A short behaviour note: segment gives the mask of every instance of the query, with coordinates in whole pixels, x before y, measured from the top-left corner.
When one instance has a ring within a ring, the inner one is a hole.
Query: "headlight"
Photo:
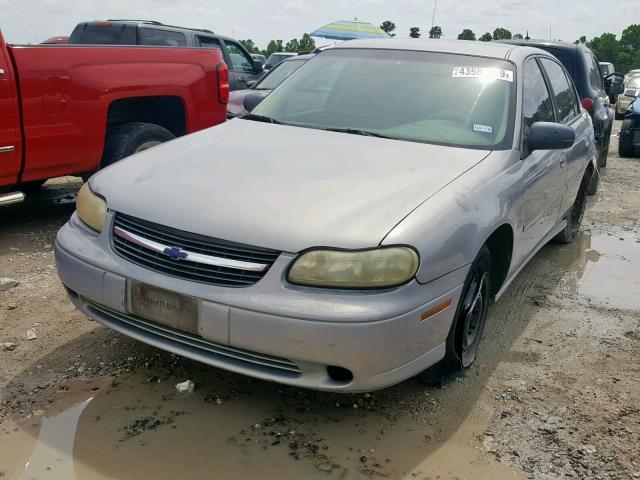
[[[81,188],[78,194],[76,204],[76,211],[80,219],[91,228],[99,232],[102,230],[107,212],[107,206],[104,200],[92,192],[87,183],[84,183]]]
[[[358,251],[316,250],[309,251],[301,255],[293,264],[288,275],[290,283],[323,287],[354,288],[381,288],[399,285],[408,282],[415,274],[419,265],[419,259],[417,254],[413,249],[406,247],[389,247]]]

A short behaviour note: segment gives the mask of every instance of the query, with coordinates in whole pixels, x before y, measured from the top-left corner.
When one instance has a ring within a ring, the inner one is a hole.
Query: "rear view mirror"
[[[551,122],[537,122],[530,126],[527,132],[527,144],[529,151],[540,150],[556,150],[569,148],[575,143],[575,132],[571,127],[557,123]]]
[[[624,90],[624,86],[623,82],[624,76],[618,73],[612,73],[612,74],[605,76],[605,89],[607,93],[613,95],[617,95],[622,94]]]
[[[611,84],[608,89],[608,93],[615,95],[617,95],[622,94],[624,90],[624,85],[621,83],[617,83],[617,82]]]
[[[250,112],[265,98],[264,95],[256,93],[250,93],[244,97],[243,103],[244,109],[248,112]]]
[[[262,73],[264,69],[264,63],[260,60],[255,60],[254,58],[253,63],[253,69],[255,73]]]

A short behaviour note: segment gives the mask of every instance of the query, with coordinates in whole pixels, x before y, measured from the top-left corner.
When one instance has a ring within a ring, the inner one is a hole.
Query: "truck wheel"
[[[618,150],[620,157],[633,157],[635,149],[632,142],[633,138],[633,134],[634,120],[630,118],[623,120],[622,127],[620,132],[619,141],[619,148]]]
[[[491,253],[488,247],[484,245],[473,262],[466,279],[447,341],[445,358],[439,363],[421,375],[423,381],[429,385],[440,386],[455,378],[472,365],[476,357],[484,328],[491,296],[491,280],[490,275]]]
[[[576,199],[566,218],[567,224],[563,230],[554,237],[554,241],[567,244],[572,243],[575,239],[579,231],[586,207],[587,199],[587,189],[593,176],[597,176],[597,172],[592,169],[590,174],[588,170],[583,177]]]
[[[107,136],[102,162],[102,167],[108,166],[124,158],[157,145],[164,142],[174,139],[175,135],[165,128],[155,124],[139,122],[129,122],[110,129]]]
[[[610,141],[610,136],[611,132],[608,132],[603,139],[603,143],[600,150],[597,162],[597,166],[600,168],[605,168],[607,164],[608,152]]]

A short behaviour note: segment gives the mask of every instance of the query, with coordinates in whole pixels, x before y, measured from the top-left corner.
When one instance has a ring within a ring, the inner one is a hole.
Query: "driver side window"
[[[554,122],[555,118],[552,100],[542,73],[536,59],[530,59],[524,64],[523,81],[523,105],[524,127],[530,127],[533,123],[540,122]]]
[[[244,51],[240,46],[234,43],[229,42],[225,42],[231,62],[230,68],[236,71],[240,71],[248,73],[253,72],[254,68],[252,59],[249,58]]]

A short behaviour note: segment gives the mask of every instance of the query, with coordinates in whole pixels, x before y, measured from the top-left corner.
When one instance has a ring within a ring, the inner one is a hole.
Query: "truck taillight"
[[[229,73],[227,65],[225,63],[221,63],[217,65],[216,69],[218,85],[218,96],[219,102],[223,104],[227,104],[229,99],[229,93],[230,89],[229,82]]]

